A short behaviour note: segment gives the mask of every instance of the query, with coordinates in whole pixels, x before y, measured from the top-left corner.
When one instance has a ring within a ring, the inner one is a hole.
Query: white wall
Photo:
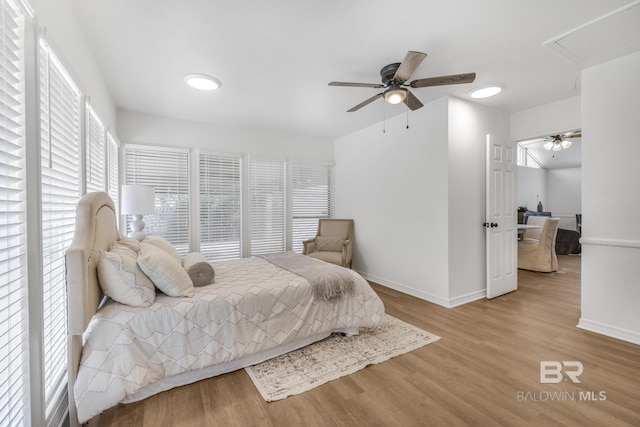
[[[560,218],[559,228],[571,230],[576,230],[576,220],[575,215],[582,212],[582,168],[567,168],[546,171],[546,203],[544,206],[545,210],[551,211],[554,217]]]
[[[582,182],[581,177],[581,168],[572,168],[549,170],[538,168],[518,167],[518,206],[525,206],[530,210],[537,210],[538,201],[543,202],[543,211],[550,211],[554,217],[560,218],[560,228],[576,230],[575,214],[580,213],[582,208],[581,193]]]
[[[116,131],[116,109],[104,79],[90,47],[71,7],[68,0],[28,0],[36,13],[38,25],[45,38],[83,93],[90,97],[90,104],[96,111],[106,126]]]
[[[536,211],[539,200],[543,203],[543,210],[547,210],[547,197],[546,190],[547,174],[545,169],[537,168],[533,168],[518,166],[517,171],[518,176],[517,191],[517,207],[524,206],[529,210]]]
[[[637,219],[640,208],[640,198],[638,188],[640,180],[640,145],[637,140],[640,133],[640,121],[637,116],[640,109],[640,51],[585,70],[582,75],[583,164],[582,169],[583,242],[582,253],[582,310],[579,327],[640,344],[640,224]]]
[[[510,132],[510,136],[512,140],[519,141],[579,129],[581,128],[581,103],[580,95],[515,113],[511,115]]]
[[[124,143],[149,144],[190,148],[199,148],[218,152],[289,157],[299,160],[310,160],[333,161],[333,140],[296,134],[290,134],[260,130],[245,129],[226,127],[203,123],[174,119],[119,109],[117,114],[119,139]]]
[[[382,125],[378,124],[335,140],[336,175],[336,203],[338,216],[355,218],[355,240],[354,268],[373,281],[445,306],[452,306],[486,296],[484,231],[485,201],[484,191],[485,139],[488,132],[507,136],[508,118],[495,110],[454,98],[443,97],[410,114],[410,130],[405,129],[405,115],[400,115],[387,120],[386,133],[382,133]]]
[[[410,129],[405,129],[406,118],[403,114],[386,120],[386,133],[382,133],[382,124],[376,124],[335,140],[336,182],[336,216],[355,219],[354,255],[353,268],[371,280],[442,305],[448,304],[448,160],[448,102],[447,98],[441,98],[410,114]]]
[[[509,131],[509,119],[507,115],[494,109],[485,107],[478,104],[451,97],[449,101],[448,179],[449,187],[448,195],[449,237],[449,306],[453,306],[486,296],[486,252],[485,229],[482,225],[485,221],[486,215],[485,177],[486,173],[486,134],[493,134],[507,138]]]

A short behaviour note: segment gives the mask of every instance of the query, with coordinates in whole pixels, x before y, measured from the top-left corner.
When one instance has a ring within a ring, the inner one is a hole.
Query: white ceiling
[[[489,83],[501,83],[506,89],[498,96],[477,102],[509,112],[519,111],[579,94],[579,66],[545,46],[544,42],[628,4],[630,0],[543,0],[526,2],[509,0],[409,0],[393,2],[378,0],[234,0],[70,0],[94,53],[118,108],[198,121],[335,138],[383,120],[383,101],[379,100],[351,114],[345,111],[380,91],[368,88],[328,87],[330,81],[380,82],[379,69],[389,63],[401,61],[408,50],[422,51],[429,55],[410,79],[470,72],[478,73],[474,84],[414,89],[415,94],[424,104],[448,93],[469,100],[467,92],[473,87]],[[222,80],[222,87],[214,92],[198,92],[184,84],[184,75],[195,72],[210,74]],[[385,105],[387,116],[406,112],[404,107]]]

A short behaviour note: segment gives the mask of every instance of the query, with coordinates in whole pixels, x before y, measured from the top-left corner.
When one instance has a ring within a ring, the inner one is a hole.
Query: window
[[[186,255],[189,251],[189,154],[187,150],[134,145],[126,146],[125,156],[126,160],[126,184],[138,184],[152,186],[155,190],[155,213],[151,215],[145,215],[144,220],[146,224],[145,231],[148,235],[155,235],[162,236],[173,244],[182,256]],[[127,228],[131,220],[129,216],[126,223]]]
[[[66,307],[65,284],[65,251],[72,239],[75,225],[76,205],[80,193],[81,93],[45,42],[41,39],[39,48],[40,62],[39,78],[40,88],[41,146],[42,254],[43,260],[44,344],[44,387],[46,418],[50,418],[66,388]]]
[[[112,136],[111,132],[107,132],[107,178],[107,192],[114,202],[116,214],[119,212],[119,142]]]
[[[517,144],[517,166],[529,167],[534,168],[541,168],[539,161],[531,154],[526,146],[531,141],[522,141]]]
[[[251,254],[277,253],[286,251],[286,233],[285,164],[285,160],[269,160],[253,158],[250,161],[249,177],[250,175],[249,192],[250,214],[250,236]]]
[[[293,162],[292,167],[292,221],[293,251],[301,253],[303,249],[303,241],[314,237],[317,232],[319,218],[330,218],[333,214],[333,166],[328,164],[320,164]]]
[[[85,171],[86,179],[86,192],[106,191],[105,174],[106,165],[105,154],[106,150],[105,131],[104,126],[92,108],[87,103],[86,110],[87,114],[86,127],[86,139],[85,143],[86,161]]]
[[[199,206],[200,252],[210,260],[238,259],[242,257],[241,244],[241,157],[237,155],[222,155],[201,153],[199,157]]]
[[[2,51],[0,58],[0,393],[0,425],[25,425],[28,419],[27,376],[28,362],[26,358],[27,350],[27,312],[26,291],[28,283],[26,268],[26,222],[24,110],[25,106],[24,91],[24,40],[25,29],[24,16],[12,0],[1,0],[0,5],[0,44]]]

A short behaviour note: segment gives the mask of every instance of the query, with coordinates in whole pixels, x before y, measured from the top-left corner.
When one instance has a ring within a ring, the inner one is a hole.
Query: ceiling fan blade
[[[423,107],[423,103],[409,91],[407,89],[407,96],[404,101],[404,102],[412,111],[420,108]]]
[[[385,86],[381,84],[366,83],[362,83],[340,82],[331,82],[327,85],[332,86],[353,87],[357,87],[378,88],[382,88]]]
[[[577,131],[573,132],[569,132],[562,135],[562,138],[581,138],[581,131]]]
[[[425,59],[427,55],[424,53],[413,51],[408,51],[403,60],[401,64],[394,75],[394,79],[403,82],[409,79],[413,73],[421,63]]]
[[[552,138],[546,137],[540,137],[542,138],[537,138],[518,142],[518,144],[524,147],[531,145],[538,144],[544,142],[546,142],[552,140]]]
[[[443,76],[421,79],[415,80],[410,83],[410,87],[417,88],[434,86],[447,85],[469,83],[474,82],[476,75],[475,73],[465,73],[462,74]]]
[[[379,98],[383,96],[383,93],[379,93],[357,105],[346,111],[349,112],[354,112],[367,105]]]

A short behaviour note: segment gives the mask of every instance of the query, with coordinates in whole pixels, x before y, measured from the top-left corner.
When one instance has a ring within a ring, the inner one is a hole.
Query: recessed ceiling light
[[[194,74],[188,74],[185,78],[185,80],[189,86],[197,89],[211,91],[209,90],[214,90],[221,86],[221,82],[217,79],[211,76],[204,74],[192,73]]]
[[[498,85],[491,85],[493,86],[488,86],[474,89],[468,93],[470,96],[477,99],[490,97],[496,95],[502,91],[502,87]]]

